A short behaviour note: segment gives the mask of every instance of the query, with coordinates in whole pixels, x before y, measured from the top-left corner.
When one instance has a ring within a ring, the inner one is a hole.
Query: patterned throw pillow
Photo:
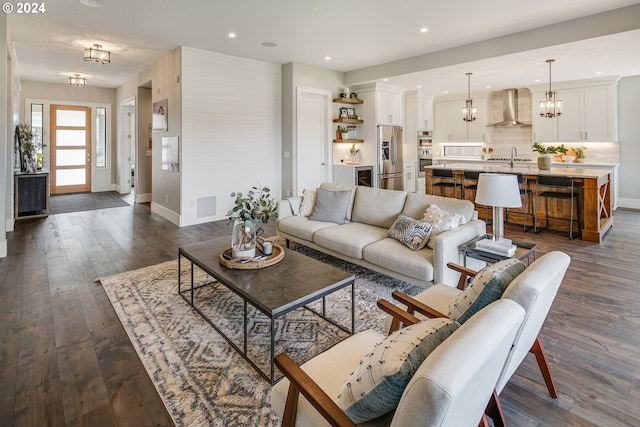
[[[458,323],[452,320],[443,318],[428,319],[395,332],[388,336],[360,361],[354,372],[349,375],[337,399],[339,405],[351,419],[355,423],[362,423],[379,417],[396,408],[407,385],[417,370],[430,353],[459,327]]]
[[[521,261],[511,258],[488,266],[481,270],[473,279],[466,289],[450,304],[448,316],[462,324],[477,312],[494,301],[499,300],[508,286],[525,268],[525,264]]]
[[[432,204],[426,211],[423,218],[424,221],[429,221],[433,223],[433,225],[427,246],[432,249],[435,249],[434,245],[436,236],[445,231],[455,228],[460,225],[466,223],[465,217],[459,214],[446,211],[439,208],[436,204]]]
[[[316,191],[312,189],[305,189],[303,192],[302,200],[300,208],[299,214],[306,217],[309,217],[313,211],[316,201]]]
[[[388,232],[388,236],[402,243],[410,249],[414,251],[424,248],[429,238],[433,224],[431,222],[416,220],[402,213],[401,212]]]

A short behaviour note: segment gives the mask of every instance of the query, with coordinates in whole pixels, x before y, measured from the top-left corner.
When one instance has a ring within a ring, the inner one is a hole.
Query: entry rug
[[[127,202],[120,197],[117,192],[96,192],[92,193],[80,193],[56,195],[50,196],[50,214],[56,214],[91,210],[127,206],[131,206]]]
[[[271,409],[269,395],[271,386],[198,314],[177,293],[177,260],[99,279],[119,318],[170,414],[177,426],[277,426],[280,421]],[[306,309],[302,308],[288,314],[276,324],[276,354],[284,351],[298,363],[302,363],[347,337],[346,333]],[[379,298],[391,299],[391,292],[398,289],[413,296],[422,289],[318,253],[304,248],[298,248],[302,252],[343,268],[356,276],[356,331],[372,328],[383,331],[384,314],[375,305]],[[196,303],[238,346],[242,345],[243,304],[239,298],[218,283],[199,288],[196,294]],[[250,310],[248,328],[248,348],[252,359],[267,372],[269,368],[270,323],[266,316]],[[350,329],[350,289],[344,289],[327,297],[326,315],[338,323]],[[190,262],[182,261],[183,287],[190,279]],[[196,285],[212,280],[196,267],[194,273]],[[319,301],[310,308],[321,310]]]

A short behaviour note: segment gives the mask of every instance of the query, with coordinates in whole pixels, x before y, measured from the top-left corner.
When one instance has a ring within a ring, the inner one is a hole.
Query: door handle
[[[327,164],[324,162],[322,162],[321,165],[324,166]]]

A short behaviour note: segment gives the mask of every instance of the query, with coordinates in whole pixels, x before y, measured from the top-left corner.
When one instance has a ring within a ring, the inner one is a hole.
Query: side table
[[[494,238],[489,234],[478,237],[461,245],[460,248],[464,256],[464,265],[466,268],[466,261],[467,257],[490,263],[494,263],[511,258],[516,258],[522,261],[526,260],[528,266],[530,264],[532,256],[535,262],[537,244],[529,242],[514,240],[511,242],[517,246],[515,255],[512,257],[505,256],[488,252],[476,247],[476,242],[486,238]]]

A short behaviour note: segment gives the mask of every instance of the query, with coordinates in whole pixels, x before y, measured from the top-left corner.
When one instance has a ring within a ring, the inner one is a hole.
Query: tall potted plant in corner
[[[245,194],[238,192],[231,193],[231,197],[235,198],[234,206],[227,214],[229,223],[233,223],[232,240],[231,245],[233,257],[254,257],[257,237],[263,231],[256,232],[256,227],[261,223],[267,223],[270,218],[277,218],[277,214],[275,201],[270,195],[270,188],[261,186],[254,186]]]
[[[21,171],[28,173],[35,173],[37,170],[37,153],[41,150],[44,145],[38,140],[38,136],[29,123],[17,123],[15,130],[15,138],[17,143],[21,166]]]

